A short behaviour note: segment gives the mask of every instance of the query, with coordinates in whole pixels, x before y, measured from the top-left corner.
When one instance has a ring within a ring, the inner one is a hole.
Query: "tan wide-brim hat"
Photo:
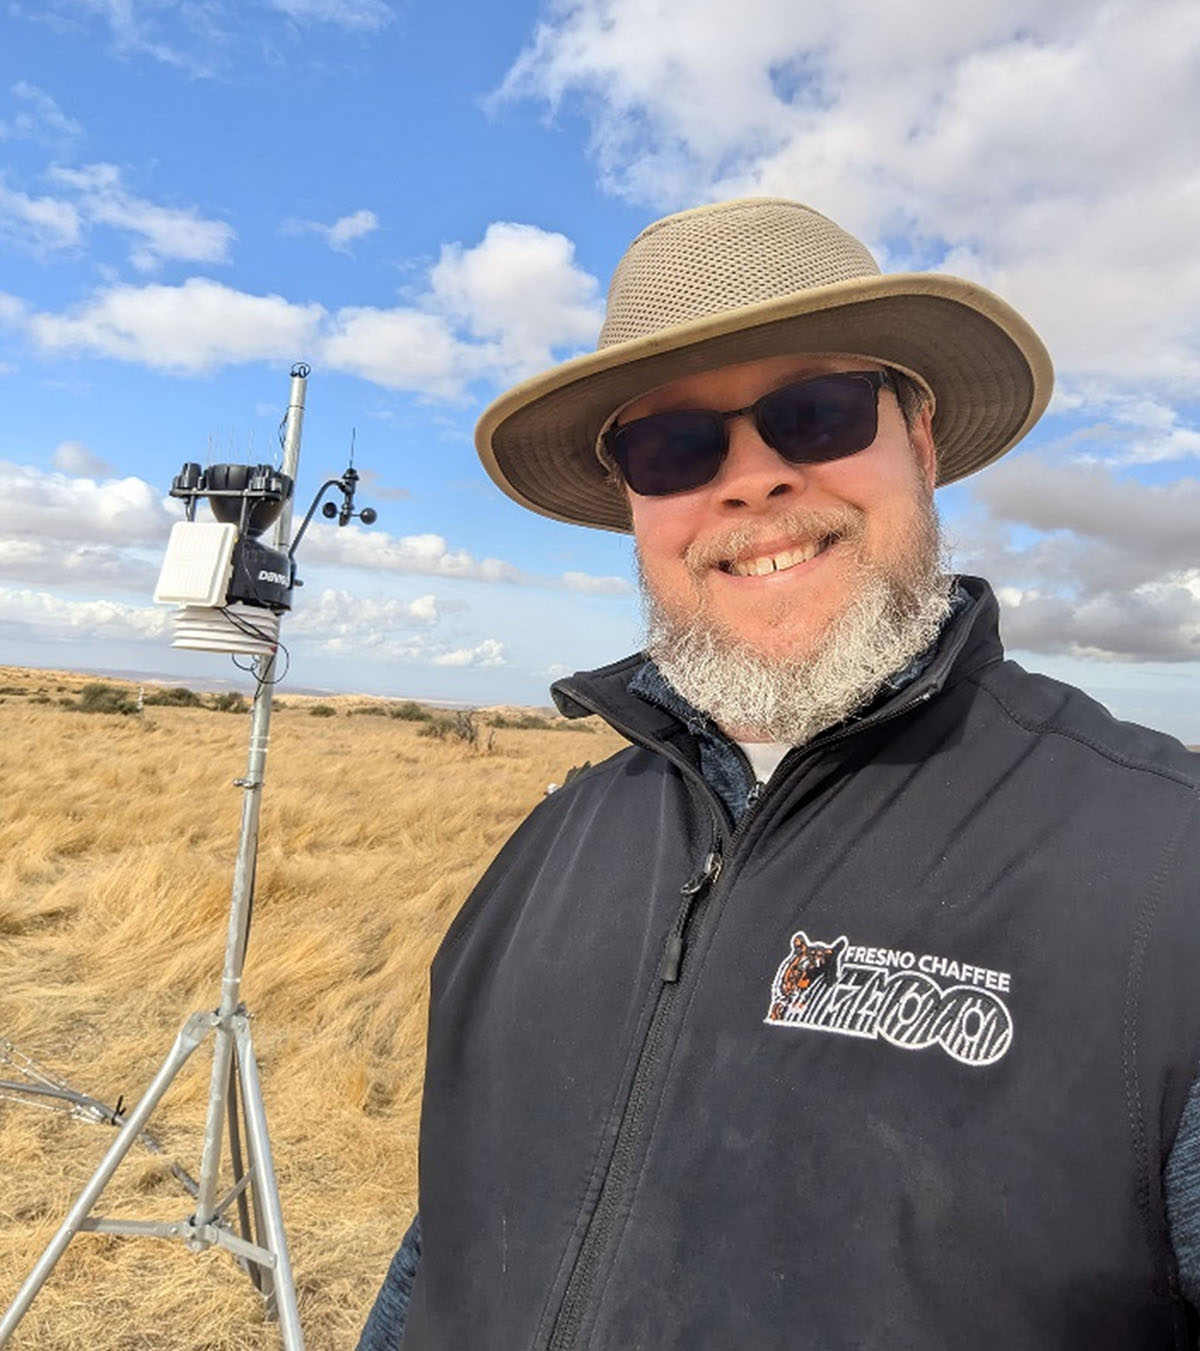
[[[596,453],[599,435],[619,408],[648,391],[685,375],[781,354],[837,353],[864,357],[912,375],[933,394],[939,484],[953,482],[996,460],[1020,440],[1046,409],[1054,377],[1047,350],[1029,324],[998,296],[964,279],[932,273],[882,274],[867,248],[827,218],[798,202],[752,197],[683,211],[653,223],[635,239],[614,274],[597,349],[520,383],[489,406],[477,426],[476,443],[483,463],[498,486],[522,506],[559,520],[627,532],[631,519],[623,490],[612,482]]]

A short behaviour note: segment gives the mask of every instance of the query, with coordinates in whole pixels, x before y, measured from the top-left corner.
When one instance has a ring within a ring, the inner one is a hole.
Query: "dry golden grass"
[[[497,730],[489,753],[418,736],[418,723],[346,713],[363,700],[334,699],[338,717],[309,717],[312,702],[285,692],[272,721],[254,918],[243,994],[250,1007],[305,1334],[310,1351],[351,1347],[415,1203],[415,1163],[428,963],[447,924],[492,854],[553,781],[575,763],[602,758],[620,746],[614,733]],[[230,784],[244,769],[249,719],[200,709],[148,708],[143,718],[80,714],[29,699],[77,694],[85,677],[0,668],[0,1035],[84,1092],[111,1103],[139,1098],[188,1013],[216,1006],[242,794]],[[224,1252],[191,1255],[178,1241],[78,1235],[13,1338],[12,1348],[264,1351],[281,1343],[250,1283]],[[112,1140],[112,1129],[0,1099],[0,1306],[6,1305]],[[185,1168],[198,1173],[212,1041],[193,1057],[151,1120],[150,1129]],[[135,1146],[101,1200],[97,1212],[182,1220],[190,1200],[160,1159]]]

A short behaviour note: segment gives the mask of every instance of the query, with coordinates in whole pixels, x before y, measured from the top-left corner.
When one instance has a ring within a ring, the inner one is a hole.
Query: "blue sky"
[[[959,566],[991,576],[1004,601],[1004,634],[1019,660],[1085,686],[1120,714],[1200,742],[1199,388],[1200,212],[1193,130],[1200,115],[1200,10],[1186,0],[1115,4],[986,0],[955,13],[940,4],[825,6],[806,0],[695,0],[686,7],[620,0],[493,6],[365,0],[55,0],[10,2],[0,21],[0,662],[226,676],[222,658],[171,652],[164,611],[149,600],[171,517],[163,495],[183,459],[271,460],[293,360],[312,363],[298,500],[344,466],[352,429],[375,527],[318,528],[299,558],[306,585],[284,629],[297,684],[473,701],[542,703],[553,675],[613,659],[638,644],[639,615],[628,540],[547,521],[517,508],[492,485],[475,458],[471,431],[481,409],[510,382],[593,345],[608,276],[630,237],[655,215],[710,199],[761,192],[803,199],[858,233],[890,270],[933,267],[981,280],[1018,305],[1048,341],[1060,379],[1050,414],[1017,453],[940,497]]]

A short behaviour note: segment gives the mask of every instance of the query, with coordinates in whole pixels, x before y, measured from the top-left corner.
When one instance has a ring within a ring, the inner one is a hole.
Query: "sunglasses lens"
[[[870,373],[840,373],[788,385],[764,397],[756,406],[758,428],[765,441],[792,463],[816,463],[840,459],[864,449],[874,441],[877,433],[877,378]]]
[[[872,444],[877,434],[877,393],[888,377],[878,371],[835,373],[794,382],[762,397],[750,408],[728,413],[684,408],[652,415],[610,429],[603,440],[628,485],[638,495],[655,496],[690,491],[715,479],[728,448],[726,418],[752,412],[760,437],[780,455],[793,464],[819,463],[851,456]]]
[[[637,495],[664,495],[691,490],[714,479],[724,456],[726,444],[724,421],[719,414],[703,410],[677,410],[649,416],[610,430],[605,437],[606,446],[619,467],[626,483]]]

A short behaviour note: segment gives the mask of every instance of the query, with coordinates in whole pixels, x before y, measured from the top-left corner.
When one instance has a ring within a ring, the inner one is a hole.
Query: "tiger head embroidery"
[[[790,1022],[800,1014],[813,990],[820,985],[837,983],[841,972],[841,961],[847,946],[847,937],[841,936],[831,944],[811,943],[802,930],[792,936],[790,955],[780,964],[772,986],[771,1004],[767,1022]]]

